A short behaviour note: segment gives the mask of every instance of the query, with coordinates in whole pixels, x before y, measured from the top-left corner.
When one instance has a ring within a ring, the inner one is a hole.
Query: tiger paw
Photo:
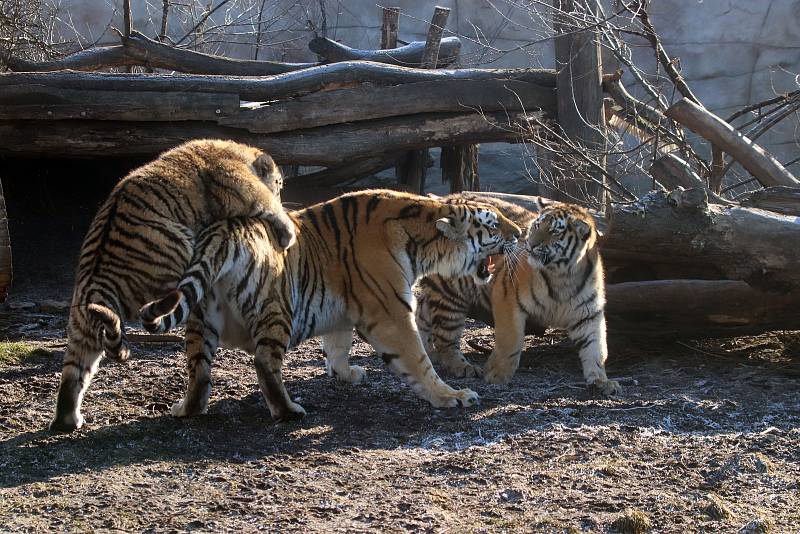
[[[458,390],[454,390],[450,393],[442,395],[431,400],[431,404],[435,407],[439,408],[462,407],[469,407],[480,403],[480,399],[477,393],[468,388]]]
[[[349,366],[348,370],[346,374],[340,373],[333,368],[329,368],[328,371],[329,376],[335,377],[339,381],[349,383],[353,385],[360,384],[366,377],[366,373],[363,367],[357,366]]]
[[[617,381],[613,380],[597,380],[589,386],[594,389],[595,389],[605,396],[616,396],[622,394],[622,387]]]
[[[306,412],[304,408],[299,404],[292,401],[288,401],[285,411],[279,415],[275,417],[276,421],[281,422],[301,420],[306,416]]]
[[[451,376],[459,378],[469,378],[482,376],[482,369],[466,360],[463,356],[460,361],[449,362],[449,363],[443,366],[445,371]]]
[[[510,368],[503,369],[491,364],[491,362],[487,364],[484,370],[484,379],[487,383],[503,385],[510,382],[514,374],[514,370]]]
[[[51,422],[48,427],[49,432],[59,432],[66,433],[74,431],[82,427],[84,421],[83,416],[79,413],[75,413],[64,417],[57,415]]]
[[[206,413],[207,411],[207,406],[201,408],[197,403],[192,403],[184,399],[184,400],[174,403],[171,408],[171,414],[175,417],[189,417]],[[192,404],[196,404],[193,407]]]

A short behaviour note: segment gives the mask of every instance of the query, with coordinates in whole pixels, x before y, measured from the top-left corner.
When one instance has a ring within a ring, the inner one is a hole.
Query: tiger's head
[[[587,252],[594,249],[599,235],[592,216],[586,209],[580,206],[558,202],[546,203],[541,200],[536,201],[540,211],[529,227],[525,247],[528,253],[528,261],[533,268],[570,271],[586,256]]]
[[[471,275],[478,283],[486,283],[491,279],[494,269],[492,255],[502,254],[515,248],[522,231],[518,226],[491,206],[475,202],[459,201],[450,201],[445,206],[446,215],[436,220],[436,228],[445,239],[450,252],[443,258],[450,261],[439,261],[437,272],[443,276],[454,277]]]

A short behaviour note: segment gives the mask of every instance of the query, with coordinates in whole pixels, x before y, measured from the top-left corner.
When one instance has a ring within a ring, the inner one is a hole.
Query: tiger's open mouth
[[[486,258],[479,261],[477,272],[477,277],[482,280],[487,280],[495,272],[496,266],[494,260],[494,256],[490,256]]]

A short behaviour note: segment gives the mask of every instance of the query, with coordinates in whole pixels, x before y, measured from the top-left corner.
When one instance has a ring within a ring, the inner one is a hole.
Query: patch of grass
[[[639,510],[629,509],[612,522],[611,527],[622,534],[642,534],[650,530],[652,525],[647,515]]]
[[[14,365],[19,363],[28,356],[37,351],[36,347],[26,342],[9,342],[0,342],[0,365]]]

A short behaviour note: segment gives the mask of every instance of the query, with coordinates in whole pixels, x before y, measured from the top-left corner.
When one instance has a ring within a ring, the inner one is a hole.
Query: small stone
[[[733,515],[726,503],[719,497],[715,495],[709,495],[707,502],[702,508],[702,511],[711,518],[715,520],[723,520],[730,519]]]
[[[39,303],[39,310],[43,313],[61,313],[69,309],[70,305],[67,301],[49,300],[44,300]]]
[[[500,493],[500,497],[504,502],[513,503],[517,503],[523,500],[523,496],[522,492],[512,489],[506,489]]]
[[[739,534],[765,534],[769,533],[772,529],[772,524],[770,520],[762,517],[757,517],[744,526],[739,530]]]

